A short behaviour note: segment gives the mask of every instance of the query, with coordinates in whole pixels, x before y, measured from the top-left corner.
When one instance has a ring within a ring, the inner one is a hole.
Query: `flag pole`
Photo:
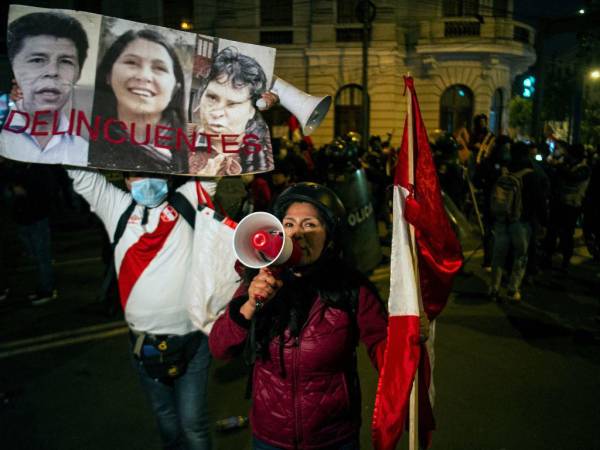
[[[409,408],[409,450],[419,450],[418,419],[418,386],[419,370],[417,365],[410,395]],[[408,183],[414,190],[414,133],[413,122],[412,99],[412,93],[410,89],[407,89],[407,110],[408,152]],[[415,280],[419,301],[419,315],[424,314],[423,309],[420,290],[417,251],[415,243],[415,232],[413,224],[409,224],[410,244],[414,270]],[[411,76],[410,71],[406,77]]]

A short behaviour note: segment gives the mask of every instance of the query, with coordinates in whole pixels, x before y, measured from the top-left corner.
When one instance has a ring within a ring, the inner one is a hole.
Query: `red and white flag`
[[[372,425],[372,437],[375,450],[393,450],[401,437],[408,420],[410,394],[416,372],[419,367],[419,435],[421,448],[429,448],[431,441],[431,431],[435,428],[428,389],[430,385],[431,374],[429,355],[419,336],[419,316],[424,313],[431,320],[435,319],[447,302],[454,276],[462,265],[461,247],[451,227],[443,206],[439,184],[428,141],[427,133],[421,116],[412,77],[405,77],[405,89],[407,97],[407,116],[405,122],[403,138],[395,174],[393,204],[393,235],[391,253],[388,336],[379,378]]]

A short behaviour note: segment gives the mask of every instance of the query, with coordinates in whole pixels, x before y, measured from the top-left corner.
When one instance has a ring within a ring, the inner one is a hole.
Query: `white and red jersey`
[[[119,287],[126,320],[129,326],[135,330],[155,334],[186,334],[196,330],[190,320],[183,288],[191,265],[191,253],[194,233],[190,225],[166,201],[156,207],[147,209],[147,223],[142,225],[145,206],[136,205],[114,252],[116,274],[119,278]],[[97,172],[84,170],[69,170],[69,175],[73,180],[74,190],[85,198],[103,223],[112,242],[118,221],[132,201],[131,194],[120,189],[113,185]],[[198,199],[196,179],[191,179],[178,189],[196,210]],[[216,192],[216,183],[212,181],[201,181],[202,187],[211,196]]]

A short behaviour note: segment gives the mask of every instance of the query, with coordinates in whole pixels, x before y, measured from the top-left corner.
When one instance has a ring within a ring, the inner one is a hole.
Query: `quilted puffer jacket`
[[[352,313],[328,306],[317,297],[309,311],[307,320],[297,337],[292,338],[286,329],[282,369],[279,339],[275,338],[271,341],[269,349],[270,358],[257,358],[254,367],[253,378],[251,422],[253,433],[256,438],[273,446],[285,449],[329,449],[358,437],[360,426],[360,390],[355,364],[355,348],[359,340],[365,344],[373,364],[377,367],[384,350],[387,330],[387,315],[381,303],[367,287],[360,287],[356,311]],[[216,321],[209,337],[210,350],[216,358],[227,359],[240,352],[248,334],[247,324],[240,323],[239,309],[242,303],[231,302],[227,312]]]

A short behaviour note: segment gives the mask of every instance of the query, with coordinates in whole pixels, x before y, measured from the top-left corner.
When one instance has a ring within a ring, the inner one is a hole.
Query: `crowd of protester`
[[[487,128],[487,118],[482,114],[475,118],[472,134],[465,131],[440,136],[432,145],[442,189],[463,213],[474,220],[478,214],[482,224],[483,268],[491,274],[489,282],[489,296],[498,301],[508,299],[520,301],[522,282],[533,283],[540,269],[552,269],[554,255],[558,251],[561,257],[558,269],[565,273],[569,271],[573,254],[576,227],[581,226],[587,247],[596,260],[600,259],[599,244],[600,223],[597,210],[599,153],[597,149],[553,139],[538,143],[530,141],[515,141],[505,135],[496,136]],[[507,184],[511,183],[518,192],[518,213],[510,215],[499,213],[497,204],[499,193],[507,192]],[[503,279],[506,283],[506,292],[501,292]]]

